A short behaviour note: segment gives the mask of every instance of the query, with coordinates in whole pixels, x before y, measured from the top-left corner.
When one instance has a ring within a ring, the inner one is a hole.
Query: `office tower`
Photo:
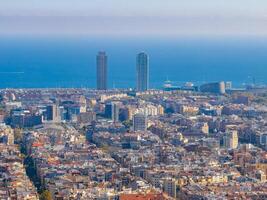
[[[200,91],[203,92],[218,94],[225,94],[225,82],[221,81],[222,82],[208,83],[200,86]]]
[[[225,87],[225,83],[226,82],[222,81],[220,82],[219,83],[219,93],[221,94],[225,94],[226,90]]]
[[[133,116],[134,108],[133,108],[129,106],[130,107],[126,107],[120,108],[120,111],[119,115],[120,121],[125,121],[134,119],[133,118]]]
[[[105,52],[99,52],[97,56],[97,90],[107,90],[107,56]]]
[[[52,121],[53,119],[53,105],[50,105],[46,107],[46,117],[47,121]]]
[[[119,113],[120,107],[119,103],[113,103],[112,110],[112,121],[114,122],[118,122],[119,120]]]
[[[260,145],[266,149],[267,149],[266,146],[267,148],[267,133],[264,133],[260,134]]]
[[[65,110],[64,106],[60,106],[59,109],[60,119],[63,120],[67,120],[68,118],[68,113],[66,109]]]
[[[165,178],[163,184],[163,190],[167,195],[171,197],[176,198],[177,194],[176,193],[176,186],[177,188],[176,180],[171,178]]]
[[[225,81],[225,89],[227,90],[231,90],[232,88],[232,82],[231,81],[227,81],[226,83]]]
[[[119,120],[119,116],[120,104],[117,102],[113,102],[106,104],[105,109],[105,116],[108,118],[112,119],[113,122],[118,122]]]
[[[29,128],[34,126],[41,125],[43,122],[43,116],[41,115],[34,115],[30,113],[22,111],[23,112],[20,112],[12,114],[10,123],[12,127],[17,128]]]
[[[60,110],[58,106],[54,104],[52,105],[50,105],[46,107],[46,115],[47,121],[52,121],[56,122],[60,121],[61,117],[60,114]]]
[[[223,141],[224,139],[223,143],[224,141],[224,147],[230,149],[236,149],[238,146],[238,134],[236,130],[229,130],[231,131],[227,132],[226,136],[224,136]]]
[[[136,87],[137,91],[141,91],[140,92],[148,90],[149,86],[149,60],[148,55],[142,52],[137,55],[137,85]]]
[[[111,119],[112,117],[112,103],[107,103],[105,106],[105,117]]]
[[[147,129],[147,119],[146,115],[142,114],[135,114],[133,118],[133,123],[134,131],[146,131]]]

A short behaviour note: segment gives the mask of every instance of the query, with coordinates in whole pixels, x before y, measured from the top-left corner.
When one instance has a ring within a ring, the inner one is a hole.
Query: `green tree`
[[[40,200],[53,200],[51,193],[47,190],[45,190],[41,193],[40,198]]]
[[[103,152],[104,151],[106,153],[110,152],[109,151],[109,146],[106,144],[101,144],[101,148]]]
[[[131,120],[127,120],[123,122],[123,124],[128,130],[133,124],[133,122]]]
[[[19,142],[18,143],[22,140],[22,129],[15,128],[14,131],[14,136],[15,142]]]

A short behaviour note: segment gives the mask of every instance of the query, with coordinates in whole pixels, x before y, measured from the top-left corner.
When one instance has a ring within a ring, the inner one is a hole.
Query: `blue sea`
[[[106,51],[108,55],[108,66],[109,88],[131,88],[135,87],[135,70],[136,54],[143,50],[150,55],[150,88],[160,88],[167,79],[172,81],[180,85],[186,82],[193,82],[197,84],[213,81],[232,81],[236,87],[251,83],[254,78],[257,84],[267,84],[267,38],[259,38],[249,37],[238,38],[224,37],[210,38],[206,37],[194,38],[183,37],[175,38],[114,38],[61,37],[57,36],[41,37],[19,36],[21,37],[9,36],[0,36],[0,88],[22,88],[79,87],[94,88],[96,84],[96,55],[98,51]]]

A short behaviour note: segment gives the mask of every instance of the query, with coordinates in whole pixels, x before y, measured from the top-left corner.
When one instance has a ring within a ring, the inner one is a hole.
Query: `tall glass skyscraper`
[[[136,87],[137,91],[144,91],[148,90],[149,86],[149,58],[147,54],[143,52],[137,55],[137,85]]]
[[[105,52],[99,52],[97,56],[97,86],[97,90],[107,90],[107,56]]]

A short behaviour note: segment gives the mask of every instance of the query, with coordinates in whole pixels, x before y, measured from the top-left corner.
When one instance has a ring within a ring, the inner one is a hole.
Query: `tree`
[[[22,130],[17,128],[15,128],[14,131],[14,138],[16,143],[17,141],[17,143],[21,142],[22,138]]]
[[[103,152],[104,151],[106,153],[110,152],[109,151],[109,147],[108,144],[101,144],[101,148]]]
[[[41,193],[40,198],[40,200],[53,200],[51,193],[47,190],[45,190]]]
[[[123,122],[123,124],[128,130],[133,124],[131,120],[127,120]]]

